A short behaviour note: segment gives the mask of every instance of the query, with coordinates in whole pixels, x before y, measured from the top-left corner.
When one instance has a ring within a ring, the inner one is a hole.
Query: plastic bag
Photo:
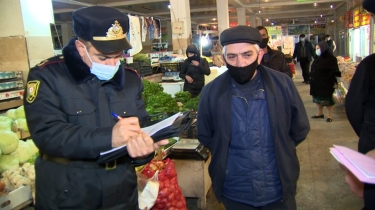
[[[342,82],[339,82],[337,85],[337,86],[334,91],[333,95],[333,99],[335,102],[335,103],[339,104],[343,104],[345,102],[345,98],[347,93],[347,89],[343,86]]]
[[[157,174],[159,183],[159,190],[157,198],[152,210],[170,210],[174,209],[183,210],[187,210],[185,198],[183,197],[182,192],[178,184],[177,178],[177,174],[175,170],[174,163],[171,159],[168,158],[164,160],[154,160],[147,164],[145,168],[142,170],[142,174],[149,176]]]
[[[139,208],[143,210],[146,210],[144,209],[150,210],[154,205],[156,201],[158,194],[159,190],[158,173],[157,171],[152,178],[147,179],[147,176],[146,176],[142,174],[138,174],[138,196]]]

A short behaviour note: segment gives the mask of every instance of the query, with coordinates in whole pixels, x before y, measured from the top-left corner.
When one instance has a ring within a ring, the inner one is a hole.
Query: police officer
[[[35,164],[36,170],[36,209],[138,209],[137,181],[134,166],[138,164],[143,164],[153,159],[154,151],[161,145],[168,144],[167,139],[154,144],[150,136],[141,131],[141,125],[149,121],[149,116],[145,109],[145,105],[141,95],[143,87],[140,77],[136,72],[125,68],[119,61],[123,51],[132,48],[126,38],[129,27],[129,21],[127,15],[113,8],[95,6],[76,10],[72,15],[74,32],[78,38],[74,38],[63,48],[63,56],[52,57],[31,69],[29,74],[24,102],[27,120],[31,135],[41,153]],[[104,164],[99,164],[98,160],[101,152],[110,150],[125,145],[124,152]],[[117,118],[113,117],[110,113],[118,114]]]

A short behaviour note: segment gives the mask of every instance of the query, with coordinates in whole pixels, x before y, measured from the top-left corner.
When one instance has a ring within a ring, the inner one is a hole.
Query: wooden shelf
[[[21,98],[16,99],[7,101],[0,101],[0,110],[5,110],[21,106],[22,104],[23,106],[23,99]]]

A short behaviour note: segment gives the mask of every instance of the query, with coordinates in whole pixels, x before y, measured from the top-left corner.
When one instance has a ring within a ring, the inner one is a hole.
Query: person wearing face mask
[[[327,42],[328,48],[329,51],[331,51],[329,52],[333,54],[334,53],[336,49],[336,45],[334,41],[335,40],[332,40],[330,35],[328,33],[325,37],[325,41]]]
[[[211,72],[207,61],[205,58],[201,58],[198,50],[196,46],[192,44],[187,47],[186,52],[187,58],[181,65],[181,69],[179,75],[180,78],[184,78],[185,80],[183,91],[188,91],[191,95],[192,99],[193,98],[199,95],[205,83],[205,75],[210,75]]]
[[[70,40],[68,44],[63,48],[63,55],[50,58],[30,69],[25,92],[24,105],[28,127],[40,154],[35,163],[36,177],[36,194],[35,209],[138,209],[138,201],[137,178],[135,171],[135,166],[146,163],[154,157],[154,150],[160,146],[167,144],[169,140],[163,140],[155,144],[150,136],[141,131],[141,127],[150,121],[142,96],[143,85],[139,76],[135,71],[125,68],[119,61],[123,51],[132,48],[126,38],[129,27],[129,20],[127,15],[117,9],[99,6],[93,6],[76,10],[72,14],[74,32],[77,37]],[[124,152],[116,155],[109,161],[102,163],[99,159],[100,153],[122,146],[126,146],[120,150]]]
[[[306,38],[305,34],[301,34],[299,37],[300,41],[299,42],[295,44],[294,52],[292,57],[293,59],[297,58],[297,62],[300,62],[301,70],[302,68],[303,83],[308,84],[309,84],[310,72],[310,64],[312,60],[312,58],[316,58],[315,51],[312,45]]]
[[[282,52],[275,50],[271,49],[268,45],[269,38],[267,29],[263,26],[257,26],[256,28],[258,29],[262,36],[262,40],[260,44],[260,48],[263,49],[264,55],[261,64],[265,66],[274,70],[279,71],[286,74],[287,75],[292,78],[293,76],[291,69],[289,67],[286,62],[285,56]]]
[[[316,103],[318,109],[316,114],[311,118],[324,118],[323,107],[325,106],[328,112],[326,122],[333,122],[332,114],[335,103],[333,99],[333,94],[337,81],[336,77],[341,77],[341,73],[339,69],[336,57],[329,52],[327,43],[324,40],[316,45],[316,55],[318,55],[318,58],[314,60],[311,66],[310,90],[310,94],[313,98],[313,102]]]
[[[223,47],[223,53],[222,58],[226,65],[228,70],[203,87],[198,105],[197,131],[198,141],[211,151],[212,158],[209,168],[214,193],[219,202],[223,202],[226,209],[246,210],[251,209],[296,209],[295,193],[299,172],[299,163],[296,153],[296,146],[305,139],[309,131],[310,127],[305,108],[298,92],[292,80],[285,74],[271,69],[260,64],[263,57],[263,52],[258,45],[263,41],[258,29],[247,26],[237,26],[223,31],[220,36],[220,41]]]

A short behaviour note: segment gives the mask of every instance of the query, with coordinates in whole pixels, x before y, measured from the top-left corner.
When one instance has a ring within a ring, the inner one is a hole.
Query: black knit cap
[[[375,1],[373,0],[364,0],[363,3],[363,9],[364,7],[367,11],[372,13],[375,14]]]
[[[235,43],[245,43],[258,44],[262,41],[262,37],[258,29],[254,28],[255,27],[246,26],[240,25],[242,26],[237,26],[230,28],[227,29],[222,32],[220,36],[220,42],[222,46]]]
[[[84,40],[90,41],[95,48],[99,51],[105,53],[110,53],[125,50],[132,48],[126,37],[129,30],[129,20],[128,16],[124,13],[116,9],[107,7],[99,6],[93,6],[78,9],[72,13],[73,25],[73,29],[76,36]]]

